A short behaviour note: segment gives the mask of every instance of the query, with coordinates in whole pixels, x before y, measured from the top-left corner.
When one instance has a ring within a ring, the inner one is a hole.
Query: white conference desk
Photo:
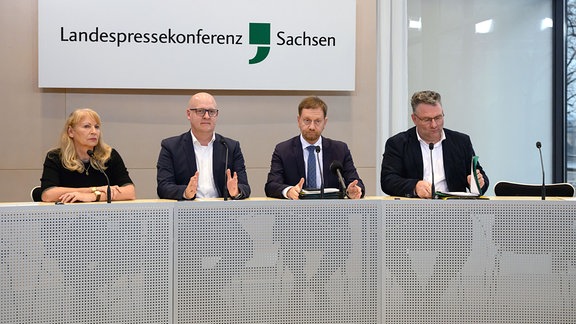
[[[268,199],[237,201],[214,200],[187,202],[159,200],[58,205],[37,203],[0,203],[0,323],[395,323],[567,323],[576,320],[576,201],[550,198],[545,201],[514,198],[439,201],[370,197],[362,200],[322,200],[292,201]]]

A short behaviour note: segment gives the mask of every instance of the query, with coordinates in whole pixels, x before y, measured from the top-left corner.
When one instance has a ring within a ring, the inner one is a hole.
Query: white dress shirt
[[[201,145],[199,141],[195,137],[193,133],[192,135],[193,143],[196,160],[196,166],[199,173],[197,188],[196,197],[201,198],[218,198],[218,193],[213,176],[213,144],[215,140],[215,135],[213,134],[211,141],[205,146]]]
[[[435,187],[435,190],[438,191],[447,192],[448,190],[445,174],[443,159],[443,155],[442,142],[446,139],[444,131],[442,131],[442,136],[440,141],[434,144],[434,149],[430,152],[429,144],[424,141],[416,131],[417,135],[420,144],[423,161],[423,180],[427,181],[432,184],[432,170],[430,158],[430,154],[432,154]]]

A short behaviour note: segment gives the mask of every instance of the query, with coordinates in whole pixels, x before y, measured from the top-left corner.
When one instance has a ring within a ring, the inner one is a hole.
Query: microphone
[[[98,170],[105,176],[107,183],[107,203],[111,203],[111,194],[110,181],[108,176],[101,167],[99,163],[95,159],[95,165],[96,165]],[[94,157],[94,153],[92,150],[88,150],[87,153],[93,160]]]
[[[539,152],[541,165],[542,179],[541,200],[545,200],[546,196],[545,178],[545,174],[544,170],[542,154],[541,149],[541,142],[539,141],[536,142],[536,147],[538,148]]]
[[[432,184],[431,189],[431,199],[435,199],[436,198],[435,187],[434,173],[433,164],[433,159],[432,152],[434,148],[434,143],[429,143],[430,154],[431,170],[431,175],[432,181],[431,179]]]
[[[320,163],[319,154],[321,150],[320,146],[316,146],[315,149],[315,153],[316,151],[317,158],[316,158],[318,166],[320,173],[321,182],[320,191],[320,199],[323,199],[324,197],[324,181],[322,168]]]
[[[343,178],[341,171],[343,167],[340,161],[335,160],[331,163],[330,168],[331,172],[335,174],[337,177],[340,184],[341,197],[343,198],[345,194],[349,199],[349,197],[346,191],[346,185]]]
[[[227,144],[223,138],[221,141],[221,143],[225,146],[226,150],[225,159],[224,178],[224,191],[223,193],[224,197],[224,201],[227,201],[229,195],[227,187],[227,176],[226,172],[228,168],[228,161],[229,149]]]

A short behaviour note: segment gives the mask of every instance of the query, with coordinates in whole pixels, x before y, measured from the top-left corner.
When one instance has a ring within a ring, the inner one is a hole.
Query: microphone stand
[[[316,151],[317,158],[316,158],[318,166],[320,173],[321,178],[320,195],[320,199],[323,199],[324,197],[324,182],[323,173],[319,157],[319,154],[321,150],[320,146],[316,146],[315,149],[315,153]]]
[[[541,200],[545,200],[546,198],[546,192],[545,179],[545,175],[543,161],[541,149],[541,142],[537,141],[536,144],[537,149],[538,147],[539,152],[541,165],[542,175],[542,181],[541,196]]]
[[[102,168],[97,160],[95,160],[95,164],[98,170],[105,176],[107,183],[107,203],[111,203],[111,192],[110,181],[108,176]],[[90,158],[94,159],[94,153],[92,150],[88,150],[87,153],[90,157]]]
[[[342,199],[345,197],[350,198],[348,195],[346,188],[346,185],[341,172],[342,167],[343,167],[340,161],[336,160],[335,160],[331,163],[330,168],[330,170],[337,176],[340,186],[340,198]]]
[[[226,201],[228,200],[228,196],[227,179],[228,159],[229,151],[228,146],[223,138],[221,141],[221,143],[225,146],[226,150],[225,159],[224,178],[224,187],[223,191],[224,201]]]
[[[433,161],[433,157],[432,152],[434,148],[434,143],[429,143],[430,154],[431,170],[432,183],[431,188],[431,199],[436,199],[435,184],[434,176]]]

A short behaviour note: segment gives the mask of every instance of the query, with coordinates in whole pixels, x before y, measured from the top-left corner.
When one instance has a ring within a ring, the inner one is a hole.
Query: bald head
[[[204,92],[200,92],[193,95],[190,99],[188,103],[188,109],[195,108],[216,108],[216,102],[214,97],[208,93]]]
[[[200,92],[192,96],[189,101],[186,113],[187,113],[187,117],[190,122],[192,132],[202,145],[207,145],[212,138],[214,133],[218,116],[218,112],[215,100],[213,96],[205,92]]]

